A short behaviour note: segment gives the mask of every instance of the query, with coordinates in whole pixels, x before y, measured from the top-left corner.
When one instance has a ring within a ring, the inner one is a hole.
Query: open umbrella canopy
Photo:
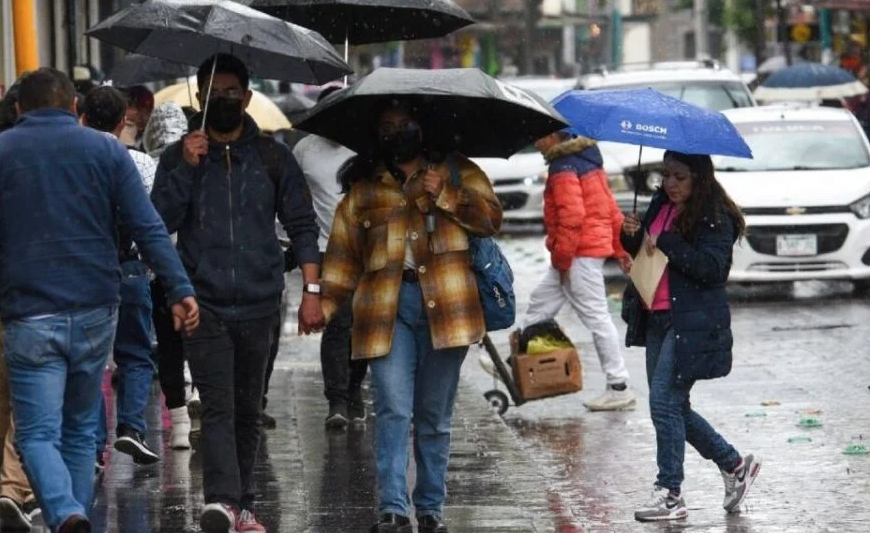
[[[252,7],[288,21],[316,30],[332,43],[343,43],[347,40],[351,44],[357,45],[383,42],[441,37],[475,22],[466,11],[450,0],[253,0]]]
[[[298,129],[329,138],[359,153],[372,152],[378,141],[375,132],[380,112],[394,100],[408,104],[421,122],[425,143],[444,152],[456,150],[470,157],[508,157],[541,137],[565,127],[566,123],[547,102],[521,89],[503,83],[474,68],[463,69],[423,70],[380,68],[350,87],[331,94],[306,113],[296,125]]]
[[[732,123],[720,112],[701,108],[651,89],[638,89],[569,91],[556,98],[553,103],[554,108],[566,118],[575,132],[595,140],[618,142],[677,151],[688,154],[727,155],[752,158],[751,150]]]
[[[125,8],[89,29],[86,34],[109,44],[140,54],[194,66],[198,66],[218,52],[235,55],[244,62],[253,75],[261,78],[319,84],[334,80],[353,72],[330,44],[315,31],[288,23],[230,0],[149,0]]]
[[[815,101],[825,99],[847,98],[867,93],[868,89],[849,72],[836,66],[809,62],[795,65],[782,69],[772,74],[752,93],[756,99],[764,101]]]
[[[194,74],[195,70],[192,66],[138,54],[130,54],[113,68],[108,78],[115,87],[126,87],[151,82],[169,80],[180,78],[186,78]]]
[[[276,104],[260,91],[252,91],[251,101],[246,111],[263,131],[274,132],[292,128],[291,124]],[[169,86],[157,92],[154,97],[156,106],[169,101],[173,101],[183,107],[188,106],[200,111],[199,103],[195,98],[191,99],[191,93],[188,89],[187,82]],[[195,96],[197,90],[195,86],[192,91]]]

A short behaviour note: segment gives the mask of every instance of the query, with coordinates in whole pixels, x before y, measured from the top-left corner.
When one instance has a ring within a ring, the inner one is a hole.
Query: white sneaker
[[[674,497],[667,488],[656,486],[654,489],[650,499],[643,507],[639,508],[635,511],[635,520],[642,522],[673,520],[683,519],[687,517],[688,513],[684,499],[680,496]]]
[[[190,449],[191,446],[189,438],[191,427],[191,421],[189,416],[187,407],[179,407],[169,411],[170,413],[172,425],[170,436],[170,447],[175,450],[181,450]]]
[[[484,353],[479,355],[478,361],[483,370],[492,376],[500,380],[501,380],[501,376],[499,375],[493,362],[491,357],[488,354]]]
[[[729,513],[738,511],[740,506],[758,474],[761,467],[761,460],[754,457],[751,453],[742,459],[742,464],[732,473],[721,471],[725,487],[725,495],[723,504],[723,508]]]
[[[635,406],[636,402],[635,396],[628,386],[623,390],[617,390],[608,385],[604,393],[590,401],[584,402],[584,406],[591,411],[612,411],[629,409]]]
[[[187,403],[188,414],[191,419],[199,419],[201,416],[202,408],[200,396],[198,390],[193,387],[191,396]]]

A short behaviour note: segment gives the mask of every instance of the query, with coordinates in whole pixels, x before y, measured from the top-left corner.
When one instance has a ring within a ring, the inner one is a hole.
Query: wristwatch
[[[321,285],[318,283],[304,283],[303,288],[303,292],[311,294],[315,294],[318,295],[322,294]]]

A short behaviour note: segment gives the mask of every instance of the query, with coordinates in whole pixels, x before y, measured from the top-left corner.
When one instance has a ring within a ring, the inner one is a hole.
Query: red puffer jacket
[[[554,268],[561,271],[569,269],[574,257],[620,258],[628,255],[620,243],[619,236],[624,218],[617,205],[602,167],[602,157],[594,141],[584,138],[577,138],[561,143],[544,155],[549,164],[549,174],[544,195],[544,221],[547,234],[546,245],[551,254],[551,261]]]

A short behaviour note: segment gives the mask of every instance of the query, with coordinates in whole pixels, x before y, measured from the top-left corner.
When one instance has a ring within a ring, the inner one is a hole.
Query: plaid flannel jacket
[[[340,203],[336,212],[322,270],[323,310],[328,322],[339,307],[353,294],[352,357],[357,360],[386,356],[390,352],[402,279],[406,242],[410,240],[429,323],[434,349],[442,349],[469,345],[481,340],[486,331],[474,275],[470,268],[468,233],[480,236],[493,236],[501,226],[502,211],[488,178],[473,162],[455,154],[460,174],[460,188],[453,187],[446,163],[434,169],[445,177],[444,188],[434,202],[423,189],[420,173],[409,178],[404,189],[389,172],[384,170],[374,179],[357,182]],[[423,213],[431,208],[435,215],[435,230],[431,236],[426,232]]]

